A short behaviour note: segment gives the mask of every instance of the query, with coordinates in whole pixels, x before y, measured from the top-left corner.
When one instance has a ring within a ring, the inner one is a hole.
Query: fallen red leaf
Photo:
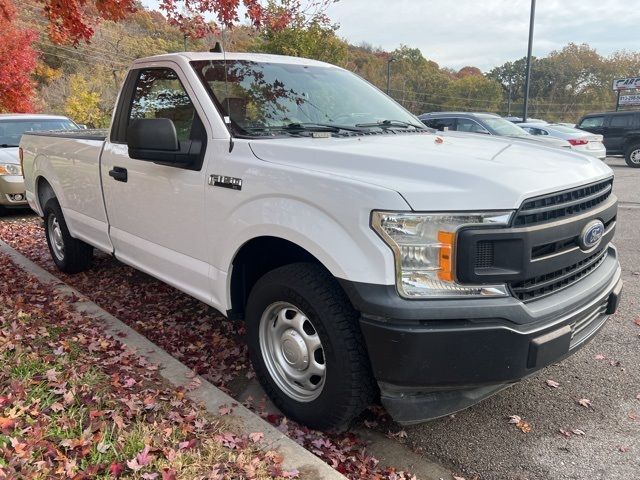
[[[12,430],[15,426],[15,420],[10,418],[2,417],[0,417],[0,431],[2,431],[6,433]]]
[[[110,465],[109,470],[110,475],[116,477],[120,476],[123,472],[125,468],[124,464],[120,463],[115,463],[115,462]]]

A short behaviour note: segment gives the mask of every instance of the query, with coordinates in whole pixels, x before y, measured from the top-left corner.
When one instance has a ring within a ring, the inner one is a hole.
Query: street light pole
[[[529,29],[528,49],[526,66],[525,81],[524,103],[523,116],[523,122],[527,122],[530,81],[532,53],[533,38],[534,26],[535,12],[536,0],[531,0],[530,24]]]

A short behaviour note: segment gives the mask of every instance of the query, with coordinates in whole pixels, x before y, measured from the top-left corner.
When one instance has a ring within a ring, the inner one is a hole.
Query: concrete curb
[[[194,380],[188,376],[192,371],[161,348],[89,300],[82,294],[60,280],[28,259],[0,239],[0,252],[4,253],[17,265],[43,283],[53,287],[57,293],[70,298],[74,296],[79,299],[72,305],[79,311],[84,313],[104,326],[106,332],[117,337],[120,342],[144,356],[151,362],[159,365],[159,375],[176,387],[185,387]],[[298,469],[304,478],[335,480],[346,478],[321,460],[242,405],[238,404],[228,416],[239,429],[247,434],[254,432],[264,432],[263,443],[277,450],[284,457],[283,464],[284,469]],[[198,388],[186,392],[186,396],[195,402],[203,404],[211,414],[219,415],[218,408],[224,405],[229,406],[238,402],[201,377],[197,376],[202,383]]]

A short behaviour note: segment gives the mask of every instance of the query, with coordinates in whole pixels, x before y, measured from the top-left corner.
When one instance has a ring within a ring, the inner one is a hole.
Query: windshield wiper
[[[346,131],[361,132],[363,129],[347,126],[330,124],[314,123],[290,123],[285,125],[273,126],[247,127],[246,129],[250,131],[283,131],[295,133],[307,131],[310,132],[322,132],[337,133],[341,131]]]
[[[373,128],[377,127],[385,129],[390,128],[407,128],[412,127],[416,129],[422,130],[426,130],[426,127],[424,126],[417,125],[413,123],[400,120],[385,120],[377,122],[357,124],[354,126],[364,128]]]
[[[14,148],[19,146],[20,145],[6,144],[0,144],[0,148]]]

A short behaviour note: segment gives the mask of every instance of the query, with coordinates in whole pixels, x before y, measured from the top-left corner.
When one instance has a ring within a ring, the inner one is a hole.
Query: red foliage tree
[[[211,28],[204,18],[207,13],[214,13],[219,25],[228,28],[240,20],[240,10],[244,9],[246,19],[256,27],[267,26],[273,29],[285,28],[295,19],[306,16],[316,19],[323,18],[327,6],[337,0],[281,0],[267,1],[266,8],[260,0],[160,0],[160,7],[170,22],[182,28],[184,32],[194,37],[203,36]],[[33,84],[31,76],[36,66],[36,54],[31,46],[36,37],[35,31],[16,28],[14,24],[15,8],[11,0],[0,0],[0,56],[3,60],[3,65],[0,69],[0,110],[27,111],[32,110]],[[31,0],[41,5],[48,22],[48,35],[54,43],[77,45],[81,42],[90,40],[94,32],[94,26],[102,20],[119,21],[137,9],[137,0]]]
[[[37,55],[32,46],[37,34],[31,30],[18,29],[12,23],[15,17],[15,8],[6,0],[0,0],[0,56],[2,63],[0,70],[0,111],[19,112],[29,112],[33,110],[32,100],[34,92],[34,83],[30,77],[36,66]]]
[[[240,10],[244,9],[246,19],[253,25],[258,27],[266,25],[272,28],[285,28],[291,20],[301,14],[317,17],[322,15],[327,6],[336,0],[278,0],[274,2],[268,2],[268,7],[264,6],[262,0],[160,0],[160,7],[169,21],[194,36],[205,34],[209,26],[204,19],[205,14],[210,13],[214,15],[220,25],[228,28],[240,20]],[[48,24],[49,36],[56,43],[69,43],[75,45],[82,41],[89,41],[94,32],[93,26],[101,20],[119,21],[137,9],[137,0],[33,0],[42,5]],[[0,0],[0,14],[3,4],[12,0]]]

